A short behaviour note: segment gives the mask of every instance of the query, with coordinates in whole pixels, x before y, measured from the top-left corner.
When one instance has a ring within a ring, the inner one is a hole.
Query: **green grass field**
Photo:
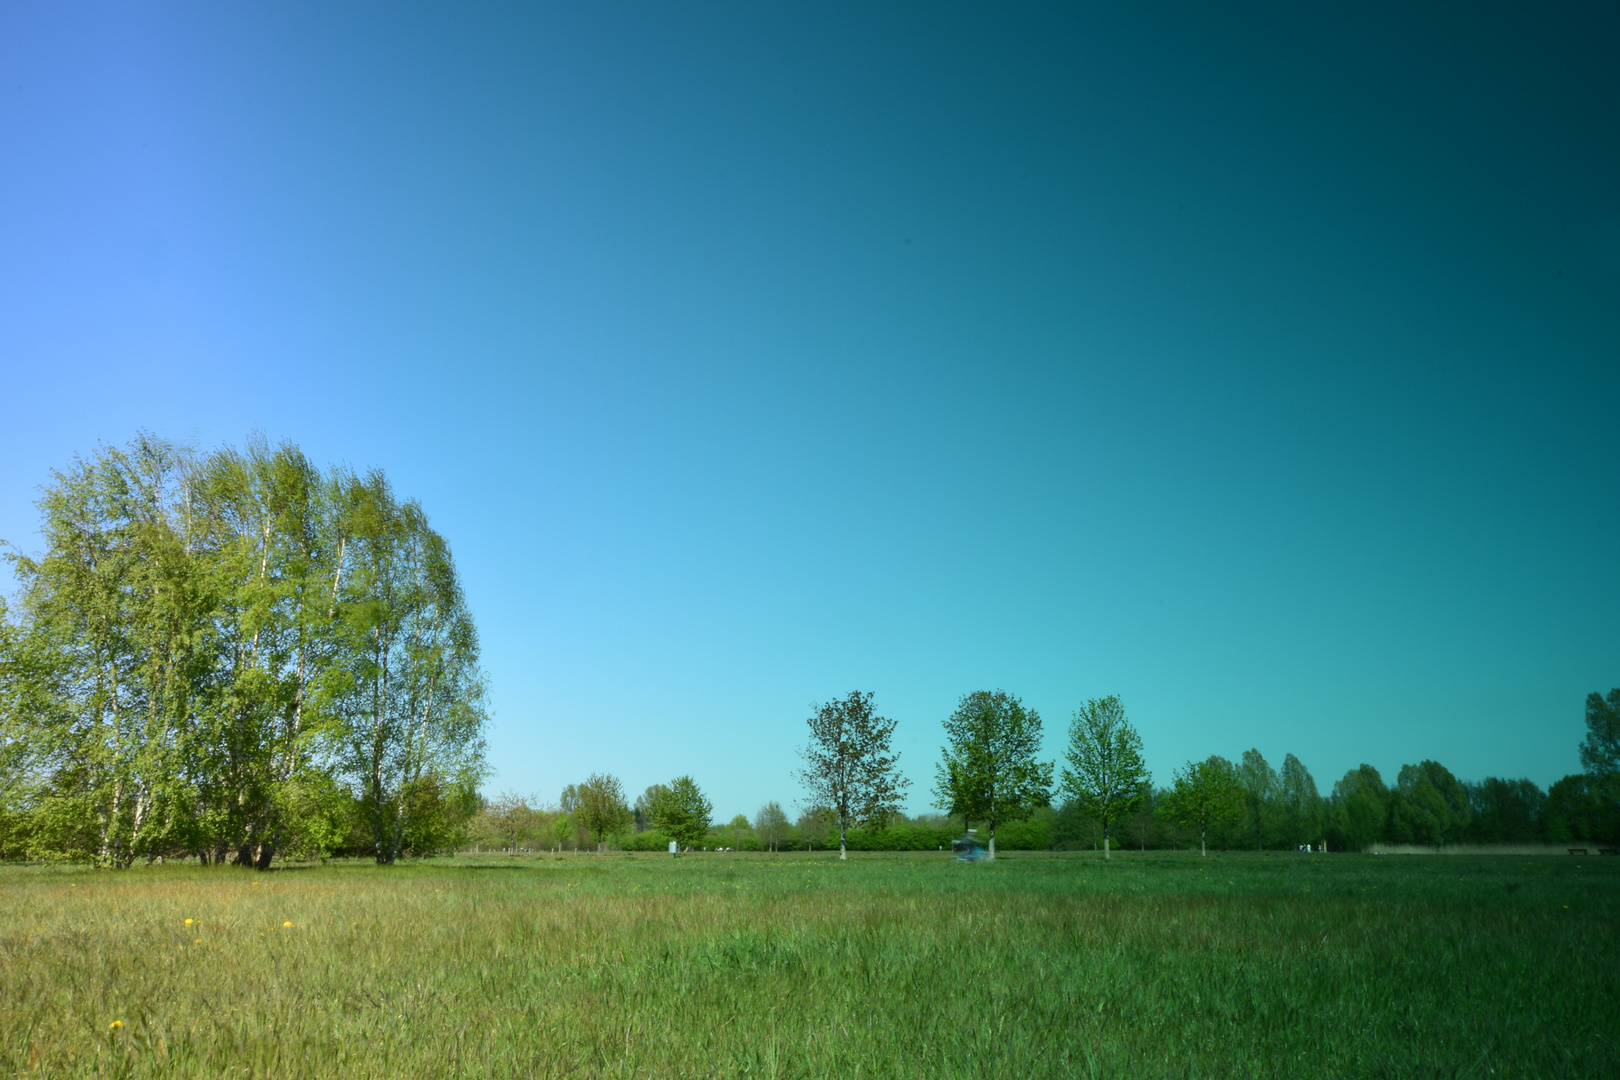
[[[1620,858],[1124,854],[1106,865],[1094,854],[1023,854],[970,866],[936,855],[862,855],[846,863],[817,854],[448,859],[387,869],[359,864],[253,871],[173,866],[100,873],[70,868],[0,867],[0,1059],[7,1075],[487,1077],[588,1076],[930,1077],[1161,1076],[1531,1077],[1620,1075]]]

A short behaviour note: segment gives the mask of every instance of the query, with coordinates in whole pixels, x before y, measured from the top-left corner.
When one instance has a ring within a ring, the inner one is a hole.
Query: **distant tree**
[[[1035,808],[1049,804],[1053,765],[1037,760],[1041,742],[1041,720],[1036,710],[1026,708],[1016,696],[1000,691],[977,691],[964,696],[945,724],[948,743],[936,768],[935,798],[951,813],[963,815],[965,825],[972,820],[984,821],[988,828],[988,856],[995,858],[995,835],[998,824],[1026,819]]]
[[[651,809],[651,818],[656,828],[684,847],[699,844],[708,833],[711,821],[712,805],[690,775],[683,775],[674,779],[657,797]]]
[[[663,792],[667,791],[667,786],[660,784],[653,784],[646,788],[644,792],[637,798],[633,807],[634,826],[637,833],[644,832],[651,827],[651,808]]]
[[[773,801],[762,806],[755,817],[754,828],[759,835],[761,843],[769,851],[779,851],[779,844],[786,834],[788,823],[788,819],[781,806]]]
[[[538,815],[530,799],[509,791],[503,793],[484,807],[484,814],[494,839],[502,846],[512,850],[526,845],[534,836],[539,824]]]
[[[1420,844],[1437,848],[1458,837],[1468,822],[1469,808],[1466,790],[1446,768],[1433,760],[1424,760],[1419,765],[1404,765],[1398,775],[1396,788],[1390,795],[1389,837],[1397,842]]]
[[[1142,740],[1128,720],[1118,695],[1089,700],[1073,713],[1069,731],[1069,744],[1063,756],[1069,765],[1062,770],[1060,787],[1084,814],[1096,820],[1101,826],[1105,860],[1110,858],[1110,838],[1113,827],[1146,803],[1151,790],[1151,776],[1142,758]]]
[[[551,818],[548,824],[548,830],[552,838],[556,843],[558,852],[562,850],[564,843],[576,837],[578,829],[577,823],[571,814],[559,810]]]
[[[626,802],[622,784],[616,777],[608,774],[593,774],[577,787],[578,807],[576,813],[577,822],[595,837],[599,853],[602,849],[607,835],[621,831],[630,825],[632,816]]]
[[[821,704],[807,721],[811,734],[809,743],[800,752],[806,766],[796,774],[816,804],[832,809],[839,831],[840,859],[847,858],[846,832],[849,828],[866,823],[881,826],[901,809],[901,799],[910,782],[898,772],[898,756],[890,746],[896,722],[876,715],[872,706],[872,694],[854,691],[844,699]]]
[[[1309,771],[1295,755],[1289,753],[1285,757],[1279,780],[1279,800],[1288,835],[1294,846],[1314,844],[1322,840],[1323,804],[1314,780]]]
[[[1245,795],[1246,809],[1252,825],[1257,852],[1264,847],[1264,826],[1272,810],[1279,786],[1279,777],[1258,749],[1254,748],[1244,752],[1237,768],[1237,776]]]
[[[1155,844],[1157,837],[1157,816],[1155,812],[1153,796],[1151,790],[1140,807],[1124,821],[1125,830],[1131,840],[1137,843],[1140,849],[1145,852],[1151,844]]]
[[[805,842],[807,851],[813,850],[814,843],[825,838],[827,830],[835,819],[835,813],[828,807],[818,804],[813,804],[802,808],[795,825]]]
[[[1331,831],[1336,846],[1353,851],[1359,851],[1384,837],[1389,815],[1389,792],[1376,768],[1364,763],[1335,783],[1331,798]]]
[[[1177,822],[1199,828],[1201,855],[1207,855],[1207,836],[1209,827],[1235,822],[1242,815],[1244,794],[1234,767],[1228,760],[1218,756],[1196,763],[1190,762],[1175,773],[1173,786],[1166,801],[1168,815]]]
[[[1620,774],[1612,773],[1597,777],[1582,773],[1566,776],[1551,786],[1547,793],[1544,815],[1546,838],[1555,843],[1578,840],[1602,843],[1620,843]]]
[[[1589,775],[1600,776],[1620,771],[1620,687],[1610,691],[1606,699],[1594,691],[1586,700],[1586,716],[1587,734],[1580,747],[1580,758],[1583,767]]]
[[[1510,780],[1488,777],[1477,783],[1464,783],[1471,810],[1471,818],[1465,838],[1478,843],[1525,843],[1540,839],[1547,795],[1528,779]]]

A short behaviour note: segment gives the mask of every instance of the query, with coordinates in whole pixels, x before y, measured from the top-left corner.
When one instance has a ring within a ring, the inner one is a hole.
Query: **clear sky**
[[[495,715],[489,788],[555,795],[593,770],[613,771],[633,790],[691,771],[725,817],[800,797],[791,777],[811,703],[862,688],[896,721],[915,812],[927,809],[943,719],[966,691],[1004,687],[1041,711],[1055,756],[1073,707],[1090,696],[1122,694],[1160,782],[1190,757],[1297,753],[1325,790],[1350,767],[1438,759],[1463,778],[1524,774],[1544,785],[1577,768],[1584,695],[1620,683],[1620,5],[1301,5],[107,4],[3,2],[0,31],[0,537],[34,551],[36,489],[75,455],[147,430],[209,448],[259,431],[328,463],[383,467],[452,543],[482,635]]]

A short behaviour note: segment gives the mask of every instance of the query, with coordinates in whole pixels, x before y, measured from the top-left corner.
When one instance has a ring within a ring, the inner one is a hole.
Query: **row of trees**
[[[14,611],[0,606],[0,854],[86,859],[108,867],[180,854],[265,868],[277,854],[365,849],[380,862],[452,843],[477,807],[486,717],[477,637],[448,548],[416,501],[397,499],[383,473],[321,472],[294,446],[264,443],[199,455],[144,435],[126,448],[105,448],[54,476],[39,501],[44,549],[36,558],[5,549],[21,588]]]
[[[1435,760],[1403,766],[1392,786],[1369,764],[1350,771],[1324,797],[1308,769],[1291,753],[1277,770],[1254,748],[1234,762],[1218,755],[1183,765],[1168,786],[1154,787],[1143,758],[1142,743],[1117,696],[1091,699],[1073,713],[1061,763],[1040,761],[1041,717],[1014,696],[998,690],[966,694],[948,720],[933,794],[948,814],[908,820],[899,810],[908,783],[891,748],[895,722],[876,714],[871,694],[857,692],[815,707],[798,777],[809,797],[794,823],[776,802],[765,804],[751,822],[741,814],[725,825],[710,824],[708,803],[689,776],[651,787],[629,807],[617,779],[599,775],[565,790],[557,807],[538,811],[509,796],[484,818],[508,813],[499,807],[521,806],[529,821],[545,820],[552,842],[660,849],[672,837],[684,844],[774,851],[786,846],[890,849],[930,849],[947,843],[974,823],[985,826],[992,858],[998,833],[1016,825],[1018,847],[1098,846],[1107,858],[1116,836],[1139,847],[1301,848],[1360,850],[1377,843],[1439,846],[1461,843],[1620,841],[1620,690],[1587,699],[1588,735],[1580,750],[1587,772],[1564,778],[1546,793],[1528,780],[1461,781]],[[518,844],[513,829],[487,825],[482,834]]]
[[[990,856],[994,858],[997,826],[1027,819],[1060,798],[1066,821],[1089,823],[1098,830],[1105,859],[1120,823],[1130,821],[1160,842],[1193,829],[1204,852],[1213,834],[1224,845],[1239,835],[1261,848],[1314,846],[1356,851],[1378,842],[1438,847],[1461,842],[1559,841],[1570,838],[1620,842],[1620,688],[1606,697],[1593,692],[1586,702],[1587,735],[1579,751],[1586,772],[1566,777],[1545,794],[1528,780],[1490,779],[1467,785],[1432,759],[1402,767],[1392,787],[1368,764],[1348,772],[1324,799],[1306,767],[1290,753],[1277,771],[1253,748],[1236,763],[1216,755],[1178,768],[1169,787],[1155,788],[1143,757],[1142,744],[1117,695],[1089,700],[1072,714],[1061,764],[1039,760],[1042,726],[1037,712],[1003,691],[978,691],[964,696],[945,724],[947,740],[937,767],[934,796],[950,815],[987,826]],[[875,715],[870,694],[855,693],[818,707],[809,721],[811,736],[800,777],[814,805],[825,807],[837,826],[842,854],[850,827],[881,825],[895,816],[907,784],[890,749],[895,722]]]

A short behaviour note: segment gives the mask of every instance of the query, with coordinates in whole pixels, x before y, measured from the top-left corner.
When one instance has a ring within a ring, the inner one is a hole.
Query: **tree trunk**
[[[989,826],[989,837],[987,853],[987,859],[994,860],[996,856],[995,839],[995,823],[992,821]]]
[[[1111,860],[1110,837],[1109,830],[1105,826],[1103,838],[1103,846],[1105,861]]]
[[[1206,842],[1207,830],[1207,826],[1201,824],[1200,837],[1201,857],[1207,857],[1207,846]]]
[[[840,839],[840,860],[847,860],[846,837],[846,827],[844,822],[840,821],[839,829]]]

